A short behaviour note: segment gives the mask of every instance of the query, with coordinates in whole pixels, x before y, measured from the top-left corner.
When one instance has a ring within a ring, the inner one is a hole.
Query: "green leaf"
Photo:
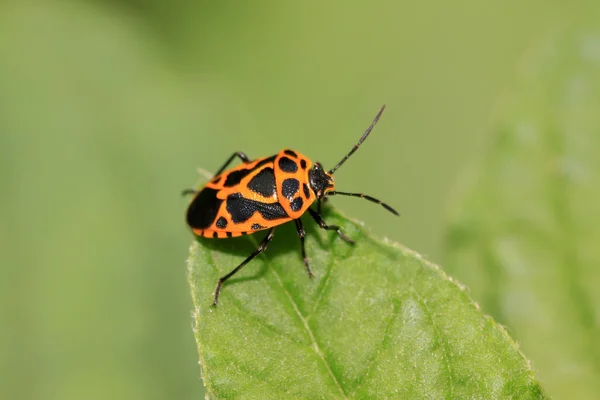
[[[418,254],[399,245],[373,238],[358,224],[331,211],[325,218],[329,224],[337,224],[358,243],[352,246],[340,240],[334,232],[322,230],[307,221],[307,250],[316,278],[308,278],[299,254],[300,246],[293,224],[287,224],[278,229],[267,251],[254,260],[224,286],[216,309],[210,305],[217,279],[235,267],[256,248],[264,233],[227,240],[200,239],[192,244],[189,262],[189,276],[195,308],[195,332],[204,380],[209,398],[427,398],[545,398],[530,366],[506,332],[490,318],[483,315],[460,286],[437,267]]]
[[[600,389],[600,236],[600,29],[579,29],[555,35],[524,64],[521,85],[503,114],[503,121],[496,130],[484,159],[476,166],[477,172],[457,203],[446,241],[448,270],[471,288],[473,297],[501,323],[507,325],[511,333],[521,344],[524,352],[531,358],[545,388],[557,398],[596,399]]]

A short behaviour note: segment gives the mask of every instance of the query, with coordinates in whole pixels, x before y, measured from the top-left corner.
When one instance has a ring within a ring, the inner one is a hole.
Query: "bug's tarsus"
[[[215,175],[215,177],[221,175],[221,174],[233,160],[237,157],[241,159],[243,163],[247,163],[251,162],[251,161],[244,152],[234,152],[221,168],[218,171]]]
[[[364,198],[365,199],[380,205],[382,206],[387,210],[397,216],[401,215],[398,212],[388,205],[377,199],[362,193],[352,193],[336,191],[331,191],[327,193],[328,196],[337,195],[342,195],[356,197]]]
[[[378,112],[373,121],[363,134],[356,145],[352,148],[348,154],[334,167],[328,171],[328,174],[333,174],[351,155],[355,152],[368,136],[374,127],[377,123],[385,108],[385,105],[383,105]]]
[[[294,220],[296,224],[297,232],[300,239],[301,245],[301,250],[303,259],[309,278],[313,278],[314,274],[311,269],[309,265],[308,259],[306,254],[305,243],[305,232],[300,218]]]
[[[234,275],[259,254],[265,250],[266,250],[268,244],[272,239],[274,235],[274,228],[271,228],[266,236],[255,251],[238,266],[230,272],[224,276],[220,278],[216,287],[214,294],[214,300],[212,305],[215,306],[217,305],[220,292],[223,285],[228,279]]]
[[[198,193],[198,191],[193,189],[185,189],[181,191],[181,196],[186,196],[192,194],[194,195]]]
[[[335,225],[327,225],[320,214],[316,211],[315,211],[310,208],[307,209],[313,218],[322,229],[329,230],[335,230],[342,240],[350,244],[356,244],[353,240],[347,237],[341,230],[339,226]]]

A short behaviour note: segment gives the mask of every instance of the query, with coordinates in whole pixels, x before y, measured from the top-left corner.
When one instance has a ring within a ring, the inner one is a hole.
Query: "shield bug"
[[[217,304],[222,285],[255,257],[266,249],[273,236],[275,227],[290,221],[294,221],[300,241],[303,260],[309,278],[314,276],[309,264],[305,248],[305,232],[300,217],[307,212],[316,222],[323,229],[336,231],[340,238],[350,244],[355,243],[341,231],[339,226],[327,224],[321,216],[321,204],[328,196],[339,195],[359,197],[381,205],[387,210],[395,215],[399,215],[394,209],[377,199],[361,193],[342,192],[335,190],[334,174],[343,163],[356,151],[369,135],[386,107],[382,106],[372,122],[352,149],[331,169],[326,171],[319,162],[313,162],[305,156],[294,150],[285,149],[272,156],[251,160],[242,152],[233,153],[212,179],[199,191],[189,189],[182,193],[194,195],[187,210],[187,222],[195,235],[208,238],[221,239],[241,236],[267,230],[267,234],[256,249],[239,265],[219,279],[214,294],[213,306]],[[243,163],[230,169],[226,168],[238,157]],[[310,207],[317,201],[316,210]]]

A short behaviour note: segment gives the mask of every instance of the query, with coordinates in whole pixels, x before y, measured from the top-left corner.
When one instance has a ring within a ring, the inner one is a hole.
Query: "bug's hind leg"
[[[310,278],[314,277],[314,275],[309,265],[308,259],[306,255],[305,242],[305,232],[301,221],[300,218],[294,220],[296,224],[297,232],[300,239],[301,244],[301,248],[303,260],[309,277]]]
[[[315,211],[310,208],[307,209],[313,218],[322,229],[331,230],[335,230],[342,240],[350,244],[356,243],[351,239],[344,235],[339,226],[335,225],[327,225],[320,214],[316,211]]]
[[[220,175],[235,158],[236,157],[240,158],[241,159],[243,163],[247,163],[251,162],[250,160],[245,153],[241,152],[234,152],[230,157],[225,163],[218,171],[215,175],[215,177]]]
[[[224,276],[220,278],[217,285],[214,293],[214,297],[213,306],[217,306],[219,294],[223,285],[228,279],[234,275],[259,254],[265,250],[266,250],[268,244],[272,239],[274,235],[274,228],[271,228],[266,236],[255,251],[238,266],[230,272]]]

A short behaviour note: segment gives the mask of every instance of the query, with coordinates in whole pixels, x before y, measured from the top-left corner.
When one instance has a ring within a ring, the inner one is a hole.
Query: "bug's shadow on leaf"
[[[257,270],[254,262],[266,256],[272,258],[285,255],[296,261],[299,268],[303,268],[300,242],[294,222],[292,221],[275,227],[274,236],[267,249],[244,267],[243,271],[252,270],[252,274],[235,275],[226,282],[225,286],[263,278],[268,270],[268,264],[263,262]],[[196,237],[197,242],[212,252],[220,252],[236,256],[243,260],[256,250],[259,244],[269,232],[265,230],[250,235],[225,239],[213,239],[201,237]],[[304,229],[307,237],[315,238],[318,247],[322,249],[330,248],[335,241],[341,240],[334,231],[325,231],[318,226],[312,218],[304,216],[302,220]],[[223,276],[238,266],[240,264],[233,264],[228,268],[220,269],[219,276]],[[333,214],[328,206],[324,206],[322,210],[322,216],[327,221],[328,216]],[[307,249],[309,260],[311,256],[310,249]]]
[[[211,252],[224,253],[236,256],[243,260],[251,254],[257,248],[258,244],[266,234],[263,232],[257,232],[254,238],[250,236],[243,236],[234,238],[222,239],[213,239],[201,237],[196,237],[197,242],[202,246]],[[265,264],[260,264],[263,266],[256,273],[251,276],[237,278],[235,276],[228,280],[225,287],[238,282],[261,278],[265,274],[267,269]],[[228,268],[219,268],[218,276],[224,276],[240,264],[233,264]],[[252,268],[252,261],[242,269],[244,270]]]
[[[275,228],[273,240],[269,243],[268,248],[245,266],[242,271],[251,270],[255,272],[250,275],[238,276],[236,275],[227,280],[225,286],[243,282],[262,278],[268,272],[268,263],[255,263],[266,256],[270,258],[282,255],[287,255],[290,257],[298,257],[299,262],[298,266],[302,266],[302,259],[300,255],[300,241],[293,222],[281,225]],[[236,256],[242,261],[256,250],[260,243],[265,237],[269,231],[265,230],[250,235],[233,238],[223,239],[212,239],[200,237],[196,237],[196,240],[204,247],[213,252],[221,252]],[[222,277],[240,264],[232,264],[229,268],[222,269],[218,272]],[[255,264],[260,264],[260,269],[257,269]]]
[[[330,248],[339,242],[343,245],[351,247],[356,244],[345,243],[334,230],[325,230],[319,227],[319,225],[311,218],[306,218],[305,229],[307,235],[316,238],[319,248],[325,250]],[[340,225],[341,229],[344,234],[348,234],[347,229],[339,219],[340,215],[336,212],[334,208],[326,203],[324,203],[321,210],[321,215],[324,221],[329,225]],[[351,240],[356,240],[359,238],[348,235]]]

